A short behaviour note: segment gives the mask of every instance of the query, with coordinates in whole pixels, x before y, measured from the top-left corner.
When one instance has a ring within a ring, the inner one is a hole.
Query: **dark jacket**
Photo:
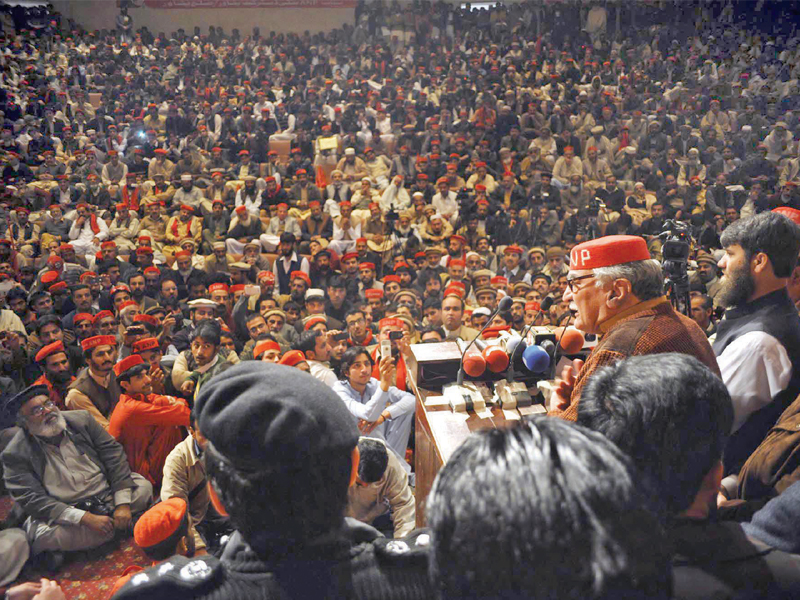
[[[44,522],[52,522],[69,506],[49,495],[44,488],[43,479],[46,461],[40,443],[23,428],[16,434],[0,457],[4,470],[4,480],[7,490],[27,515]],[[130,469],[122,446],[86,411],[78,410],[61,412],[67,423],[66,434],[75,445],[78,450],[99,466],[108,481],[113,492],[134,487]]]
[[[427,576],[428,554],[428,533],[419,530],[403,540],[388,540],[372,527],[346,518],[341,534],[318,545],[303,557],[290,558],[281,562],[260,557],[248,546],[238,531],[233,533],[219,559],[207,554],[193,559],[176,556],[138,575],[136,584],[129,582],[114,596],[120,600],[139,598],[172,600],[195,598],[222,599],[234,598],[263,599],[308,599],[317,598],[357,600],[361,598],[411,600],[435,597]]]
[[[791,599],[800,596],[800,557],[778,550],[748,535],[739,523],[680,519],[667,531],[675,552],[673,560],[674,580],[673,598],[680,600],[735,597],[747,598]],[[695,577],[685,578],[685,573],[702,572],[723,589],[727,588],[727,593],[722,593],[717,589],[710,593],[707,585],[699,585]]]
[[[726,446],[724,458],[726,473],[737,472],[747,459],[764,439],[778,418],[800,393],[800,319],[794,306],[784,288],[770,293],[746,304],[727,309],[723,319],[718,323],[717,333],[713,348],[717,356],[721,356],[729,344],[747,333],[761,331],[773,336],[783,345],[792,364],[792,374],[788,386],[774,397],[766,406],[751,414],[744,423],[729,439]]]

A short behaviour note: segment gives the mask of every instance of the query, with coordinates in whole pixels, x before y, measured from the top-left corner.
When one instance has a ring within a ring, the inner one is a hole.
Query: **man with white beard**
[[[27,516],[24,526],[34,555],[44,552],[69,552],[97,547],[111,540],[117,531],[123,535],[130,533],[133,515],[143,512],[152,502],[152,485],[141,476],[131,472],[123,449],[87,411],[62,412],[51,402],[46,386],[34,384],[7,401],[4,407],[9,414],[15,415],[20,429],[0,457],[3,464],[5,486]]]

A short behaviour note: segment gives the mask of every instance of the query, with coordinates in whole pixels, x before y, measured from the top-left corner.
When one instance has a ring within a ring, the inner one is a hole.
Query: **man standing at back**
[[[773,213],[763,213],[734,223],[723,231],[721,239],[725,254],[718,264],[725,274],[716,301],[727,309],[723,319],[719,321],[713,345],[724,381],[732,398],[734,409],[733,433],[725,452],[725,474],[736,472],[764,438],[779,416],[800,393],[800,319],[785,287],[794,268],[800,249],[800,228],[784,215]]]
[[[427,535],[388,541],[370,526],[344,518],[349,486],[355,482],[358,465],[358,430],[347,408],[327,386],[300,370],[261,361],[246,361],[213,378],[201,391],[195,403],[199,429],[208,442],[204,451],[211,501],[221,514],[227,514],[235,528],[219,559],[209,555],[192,558],[177,556],[131,580],[114,598],[124,599],[227,598],[406,598],[410,600],[431,597],[427,576]]]

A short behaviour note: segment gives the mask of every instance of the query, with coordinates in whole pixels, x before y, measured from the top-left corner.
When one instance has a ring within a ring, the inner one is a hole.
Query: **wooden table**
[[[408,365],[410,386],[417,399],[415,425],[415,466],[416,486],[415,490],[416,512],[416,526],[424,526],[425,502],[439,469],[444,465],[455,450],[471,432],[482,429],[503,427],[522,418],[517,411],[505,411],[496,407],[487,410],[492,414],[484,419],[473,413],[453,413],[439,388],[427,389],[425,383],[417,381],[417,368],[412,359]],[[545,413],[543,405],[540,410]]]

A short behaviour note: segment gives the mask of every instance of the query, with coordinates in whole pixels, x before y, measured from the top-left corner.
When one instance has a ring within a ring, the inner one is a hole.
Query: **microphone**
[[[483,350],[482,355],[490,371],[494,373],[499,373],[506,370],[509,364],[509,356],[505,350],[500,346],[495,345],[491,346],[488,346]]]
[[[551,360],[550,355],[543,347],[536,345],[531,345],[526,348],[523,353],[522,356],[523,363],[528,370],[534,373],[544,373],[550,365]]]
[[[510,365],[507,380],[509,383],[513,383],[514,379],[514,362],[521,345],[523,354],[527,347],[527,343],[525,339],[533,325],[535,318],[523,331],[521,335],[521,342],[519,343],[512,349],[508,346],[510,353],[509,361]],[[547,296],[540,304],[537,316],[540,314],[549,310],[555,301],[553,297]],[[523,362],[524,360],[524,353],[523,355]]]
[[[557,336],[557,340],[552,362],[551,380],[556,376],[555,370],[558,362],[557,358],[559,350],[563,350],[562,354],[574,354],[580,351],[584,344],[585,340],[583,333],[574,328],[568,330],[568,325],[572,318],[571,312],[562,327],[557,328],[554,332]]]
[[[476,341],[490,325],[499,312],[504,312],[510,310],[514,300],[509,296],[504,296],[500,301],[496,309],[490,316],[486,323],[475,338],[466,346],[462,353],[461,362],[457,376],[456,384],[460,386],[463,385],[465,370],[465,357],[470,348],[474,345]],[[477,376],[469,373],[471,377],[478,377],[484,373],[486,360],[480,355],[479,355],[484,364],[484,367]],[[477,363],[475,366],[474,372],[478,372]],[[473,365],[469,366],[472,370]],[[470,360],[471,364],[474,361]]]

